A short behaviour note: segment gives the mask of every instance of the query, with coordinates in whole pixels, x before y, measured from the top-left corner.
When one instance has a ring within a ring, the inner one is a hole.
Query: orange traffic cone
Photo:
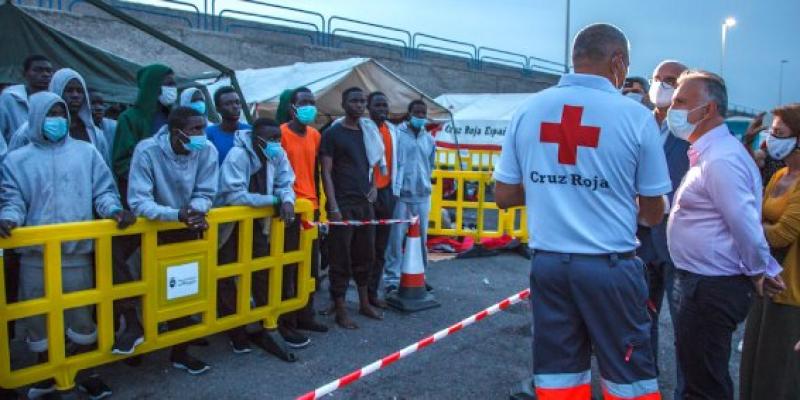
[[[391,293],[385,298],[388,305],[401,311],[408,312],[414,312],[441,306],[426,289],[424,266],[422,255],[422,247],[420,235],[420,231],[419,218],[409,226],[407,235],[403,257],[401,278],[399,290]]]

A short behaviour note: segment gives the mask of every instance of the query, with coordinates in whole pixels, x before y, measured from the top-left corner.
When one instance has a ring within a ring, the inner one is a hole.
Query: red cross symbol
[[[600,128],[592,126],[580,126],[583,112],[583,107],[577,106],[564,105],[561,121],[560,123],[542,122],[540,132],[540,141],[547,143],[558,143],[558,162],[562,164],[576,165],[578,146],[597,148],[599,140]]]

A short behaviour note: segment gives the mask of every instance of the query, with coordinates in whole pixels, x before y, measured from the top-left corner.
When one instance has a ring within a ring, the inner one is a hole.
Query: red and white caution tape
[[[379,225],[387,225],[405,223],[415,223],[418,219],[418,217],[414,217],[409,219],[388,219],[366,220],[354,220],[332,221],[318,222],[302,220],[301,222],[303,229],[311,229],[315,226],[356,226]]]
[[[342,388],[376,371],[384,368],[395,362],[432,344],[474,323],[508,308],[512,305],[524,300],[530,296],[530,289],[526,289],[469,317],[445,329],[441,330],[430,336],[370,364],[364,367],[303,395],[298,397],[297,400],[313,400],[318,399],[340,388]]]

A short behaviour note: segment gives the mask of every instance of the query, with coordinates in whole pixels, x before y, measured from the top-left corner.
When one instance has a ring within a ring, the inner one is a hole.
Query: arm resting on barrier
[[[508,184],[497,181],[495,188],[495,200],[498,207],[502,209],[525,205],[525,196],[524,189],[522,184]]]

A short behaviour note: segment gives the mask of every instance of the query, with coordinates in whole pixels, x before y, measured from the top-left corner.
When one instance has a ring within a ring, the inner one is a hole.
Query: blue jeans
[[[408,224],[392,224],[385,255],[384,276],[384,283],[386,287],[399,285],[402,265],[403,251],[404,243],[408,228]],[[426,244],[430,205],[430,198],[429,200],[418,203],[411,203],[398,199],[395,203],[393,218],[398,219],[407,219],[418,215],[420,219],[420,231],[423,260],[425,266],[427,267],[427,253]]]

